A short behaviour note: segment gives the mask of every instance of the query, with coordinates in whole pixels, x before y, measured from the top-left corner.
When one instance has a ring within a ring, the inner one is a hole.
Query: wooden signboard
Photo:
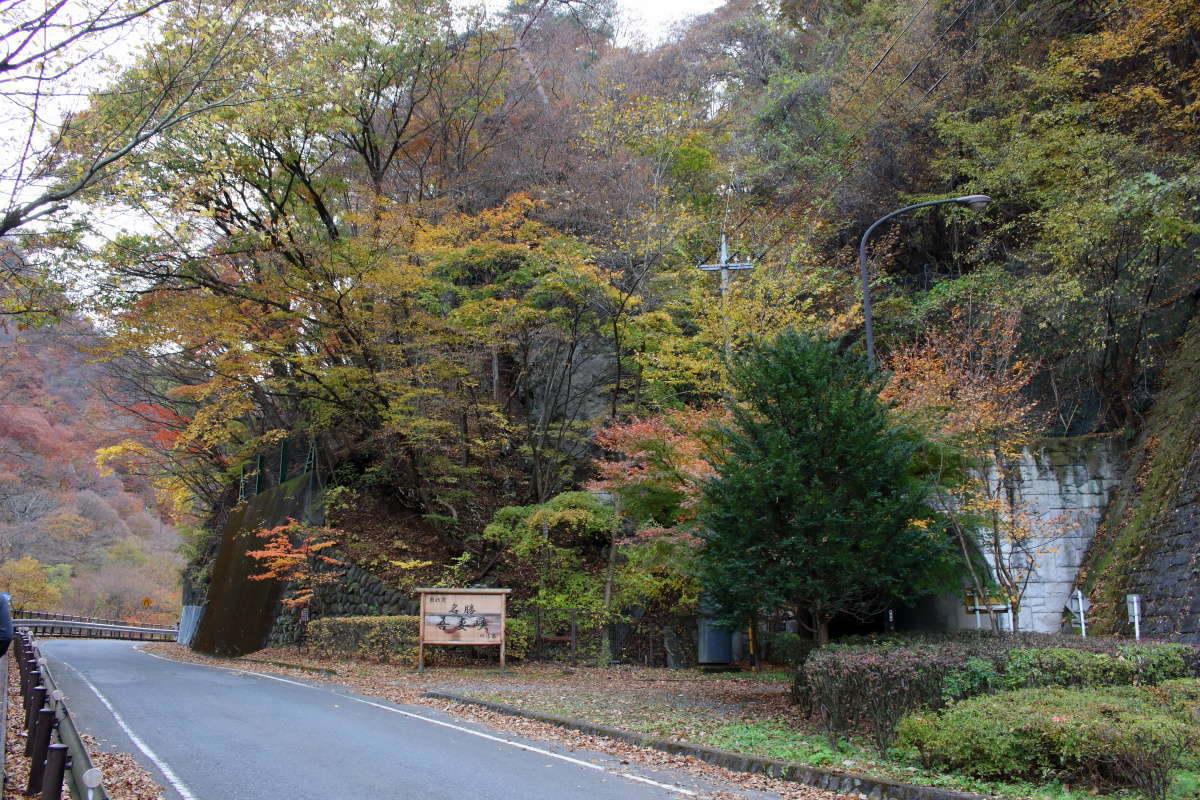
[[[427,644],[450,645],[498,645],[500,666],[505,668],[505,639],[506,599],[511,589],[450,589],[418,588],[420,603],[419,671],[424,671],[424,649]]]

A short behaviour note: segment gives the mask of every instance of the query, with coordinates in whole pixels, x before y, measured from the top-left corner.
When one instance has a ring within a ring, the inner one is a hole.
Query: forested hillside
[[[869,277],[888,404],[932,444],[955,452],[932,479],[948,499],[934,526],[961,540],[979,517],[1018,541],[1025,523],[1001,496],[945,464],[1003,462],[1039,436],[1137,431],[1197,301],[1199,2],[1136,0],[1117,4],[1052,0],[737,0],[684,24],[663,44],[637,47],[614,38],[612,8],[603,2],[517,2],[491,16],[438,2],[169,4],[147,48],[71,122],[53,166],[65,175],[97,163],[130,128],[177,115],[77,195],[89,213],[123,211],[125,232],[30,237],[29,252],[70,252],[81,304],[105,324],[97,355],[120,364],[113,387],[156,430],[104,450],[104,463],[166,485],[182,519],[214,529],[250,480],[273,482],[282,444],[310,453],[327,487],[328,520],[343,551],[396,588],[436,581],[515,584],[519,595],[606,612],[629,602],[663,612],[694,607],[698,488],[712,474],[711,423],[732,391],[726,370],[747,344],[791,329],[855,356],[864,352],[856,244],[871,221],[905,204],[961,195],[990,194],[986,211],[946,205],[899,218],[872,242]],[[712,265],[723,234],[739,269],[722,297]]]
[[[104,370],[87,362],[83,350],[96,344],[98,333],[80,320],[67,320],[50,329],[21,329],[14,325],[0,331],[0,581],[19,607],[113,617],[171,619],[178,606],[179,534],[161,519],[151,481],[97,470],[96,449],[126,438],[141,427],[140,420],[111,406]],[[150,609],[142,603],[150,597]]]

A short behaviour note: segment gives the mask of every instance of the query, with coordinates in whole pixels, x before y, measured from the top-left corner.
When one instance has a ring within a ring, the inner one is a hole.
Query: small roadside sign
[[[511,589],[490,589],[475,588],[453,589],[419,588],[420,604],[418,670],[424,672],[424,650],[426,645],[498,645],[501,670],[505,667],[505,643],[506,599]]]
[[[1141,596],[1138,594],[1126,594],[1127,611],[1130,623],[1134,626],[1135,641],[1140,641]]]

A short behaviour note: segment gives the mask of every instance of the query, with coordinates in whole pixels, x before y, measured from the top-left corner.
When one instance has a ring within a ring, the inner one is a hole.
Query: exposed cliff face
[[[310,522],[320,522],[323,510],[309,475],[305,474],[251,498],[231,511],[222,530],[207,600],[192,646],[197,651],[220,656],[237,656],[260,649],[266,644],[275,618],[281,587],[276,580],[250,580],[250,576],[261,571],[261,566],[246,554],[262,547],[262,540],[255,536],[255,531],[283,524],[289,518]]]
[[[1196,318],[1179,344],[1131,458],[1122,486],[1086,559],[1080,582],[1092,599],[1092,629],[1099,633],[1133,633],[1125,609],[1125,594],[1137,593],[1143,596],[1142,635],[1200,643],[1200,318]]]

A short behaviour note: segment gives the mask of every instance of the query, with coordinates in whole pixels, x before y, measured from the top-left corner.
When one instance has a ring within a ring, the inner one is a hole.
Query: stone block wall
[[[1046,439],[1037,447],[1023,451],[1016,465],[1017,477],[1012,486],[1017,506],[1033,520],[1032,528],[1046,532],[1030,548],[1036,553],[1036,563],[1022,601],[1018,626],[1024,630],[1054,633],[1062,631],[1064,612],[1089,546],[1100,524],[1111,494],[1120,482],[1121,469],[1119,444],[1110,436]],[[964,610],[960,597],[946,597],[937,604],[939,622],[943,627],[972,628],[977,624],[975,617]],[[1011,554],[1015,567],[1023,559],[1016,554]]]
[[[1137,563],[1131,566],[1128,591],[1142,596],[1141,634],[1151,638],[1168,638],[1200,645],[1200,516],[1200,447],[1194,447],[1179,478],[1178,490],[1167,509],[1155,517],[1147,529],[1147,545]],[[1122,632],[1132,635],[1132,625],[1124,620],[1123,609],[1117,609]]]
[[[325,616],[364,616],[418,614],[419,602],[415,596],[406,595],[389,588],[378,579],[357,565],[350,565],[343,576],[336,583],[317,588],[310,610],[312,619]],[[292,609],[280,608],[268,638],[269,646],[284,646],[296,643],[299,611]]]
[[[1092,601],[1097,633],[1133,635],[1125,601],[1128,594],[1141,594],[1143,636],[1200,644],[1200,390],[1200,317],[1194,317],[1169,360],[1139,436],[1130,454],[1126,476],[1093,546],[1081,582]]]

